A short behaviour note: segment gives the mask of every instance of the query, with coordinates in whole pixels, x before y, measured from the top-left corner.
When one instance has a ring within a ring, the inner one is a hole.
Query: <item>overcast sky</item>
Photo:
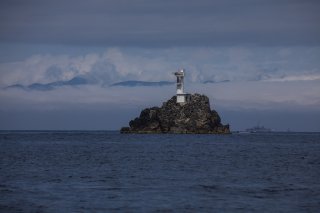
[[[143,108],[160,105],[176,93],[174,85],[161,87],[109,87],[113,83],[130,80],[147,81],[174,81],[173,72],[183,67],[187,71],[186,92],[207,94],[210,98],[212,107],[219,112],[224,123],[230,123],[232,130],[242,130],[259,123],[276,130],[311,131],[320,131],[320,0],[243,0],[239,1],[215,0],[165,0],[161,1],[143,0],[87,0],[52,1],[38,0],[1,0],[0,8],[0,129],[118,129],[137,116]],[[6,87],[19,84],[26,87],[35,83],[46,84],[59,81],[68,81],[78,76],[87,80],[88,84],[73,86],[64,86],[45,91],[19,89]],[[211,81],[216,83],[202,84],[206,81]]]

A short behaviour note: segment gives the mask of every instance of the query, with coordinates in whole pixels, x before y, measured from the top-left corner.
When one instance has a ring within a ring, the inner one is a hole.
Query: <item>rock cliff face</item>
[[[163,103],[162,107],[153,107],[142,110],[140,116],[129,122],[129,127],[125,127],[121,128],[121,133],[180,133],[203,134],[230,134],[229,125],[222,125],[220,117],[216,111],[210,109],[209,99],[206,95],[193,94],[189,102],[182,104],[176,103],[176,96],[174,96],[168,101]]]

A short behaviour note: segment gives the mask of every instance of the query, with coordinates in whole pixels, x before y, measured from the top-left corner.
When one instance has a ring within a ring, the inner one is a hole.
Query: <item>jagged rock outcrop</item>
[[[220,117],[216,111],[210,109],[209,99],[207,96],[198,94],[192,94],[189,102],[182,104],[176,103],[176,96],[174,96],[168,101],[163,103],[162,107],[153,107],[142,110],[140,116],[129,122],[129,127],[125,127],[121,128],[121,133],[180,133],[203,134],[226,134],[230,133],[229,125],[222,125]]]

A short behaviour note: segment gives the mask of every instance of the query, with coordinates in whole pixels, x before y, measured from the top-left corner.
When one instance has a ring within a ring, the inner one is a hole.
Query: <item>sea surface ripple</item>
[[[319,212],[320,206],[320,133],[279,133],[257,134],[207,135],[176,135],[172,134],[138,135],[124,135],[109,131],[0,131],[0,212],[166,212]]]

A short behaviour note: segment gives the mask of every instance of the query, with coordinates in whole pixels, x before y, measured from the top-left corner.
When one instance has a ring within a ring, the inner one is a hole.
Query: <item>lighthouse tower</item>
[[[176,92],[177,98],[177,103],[184,103],[186,102],[186,98],[187,94],[185,93],[184,92],[184,77],[185,73],[184,69],[183,69],[179,70],[180,71],[174,73],[174,74],[177,78],[177,94]]]

